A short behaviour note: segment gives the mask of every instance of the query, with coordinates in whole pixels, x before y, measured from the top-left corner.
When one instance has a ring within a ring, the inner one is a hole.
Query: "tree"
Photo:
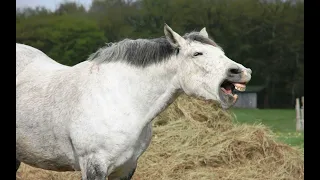
[[[66,3],[61,3],[55,12],[55,13],[59,15],[70,14],[75,14],[79,15],[87,13],[86,12],[86,11],[83,5],[75,3],[76,2],[64,2]]]

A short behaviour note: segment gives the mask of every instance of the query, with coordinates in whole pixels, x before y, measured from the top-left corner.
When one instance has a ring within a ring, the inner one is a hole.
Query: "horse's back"
[[[53,60],[44,53],[41,51],[37,49],[27,45],[16,43],[16,76],[25,70],[26,67],[30,64],[36,61],[49,64],[56,67],[62,67],[64,66],[60,64]]]

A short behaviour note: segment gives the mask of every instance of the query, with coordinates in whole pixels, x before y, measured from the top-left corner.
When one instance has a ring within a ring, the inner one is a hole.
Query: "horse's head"
[[[235,62],[228,58],[220,47],[209,38],[208,34],[204,27],[201,31],[188,34],[183,37],[176,33],[167,25],[165,25],[164,32],[167,39],[172,45],[180,49],[177,58],[179,62],[179,66],[177,71],[180,88],[188,95],[193,95],[204,98],[208,100],[215,100],[219,102],[223,108],[228,108],[234,104],[238,97],[233,93],[234,89],[240,91],[244,91],[246,87],[246,83],[250,82],[252,70],[240,64]]]

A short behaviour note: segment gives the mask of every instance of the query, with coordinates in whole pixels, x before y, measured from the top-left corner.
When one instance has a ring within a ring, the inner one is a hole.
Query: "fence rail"
[[[296,131],[304,131],[304,96],[302,96],[301,99],[301,106],[300,103],[300,98],[296,98],[296,104],[295,108],[296,112]]]

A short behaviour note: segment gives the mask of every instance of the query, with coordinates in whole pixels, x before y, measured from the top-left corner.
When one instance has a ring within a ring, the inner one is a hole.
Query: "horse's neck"
[[[98,68],[98,73],[100,73],[100,82],[106,82],[102,83],[107,95],[111,88],[117,91],[115,95],[118,95],[120,101],[129,104],[118,105],[120,106],[129,108],[139,116],[139,124],[143,125],[148,123],[153,119],[168,106],[175,96],[179,88],[178,83],[173,65],[168,64],[162,65],[154,65],[144,68],[138,68],[119,63],[108,64],[101,64]]]

